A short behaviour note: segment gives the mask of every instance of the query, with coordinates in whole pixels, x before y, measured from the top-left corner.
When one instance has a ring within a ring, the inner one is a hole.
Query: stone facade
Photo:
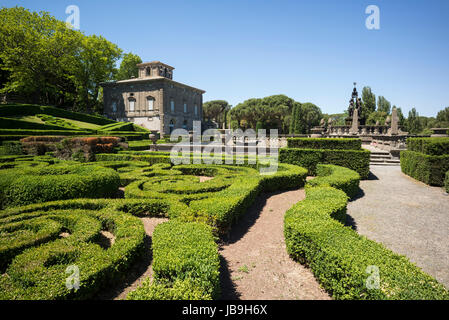
[[[173,130],[179,128],[183,128],[189,131],[193,129],[193,121],[202,121],[202,96],[205,91],[172,80],[174,68],[160,62],[156,61],[138,65],[140,77],[126,80],[102,83],[104,100],[104,112],[107,117],[119,121],[129,121],[144,127],[150,130],[158,131],[162,134],[168,134]]]

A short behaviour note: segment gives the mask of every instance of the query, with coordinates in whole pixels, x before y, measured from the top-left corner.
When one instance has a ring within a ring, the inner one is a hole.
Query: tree
[[[367,125],[375,125],[378,121],[380,125],[384,125],[385,123],[385,121],[388,115],[386,112],[380,111],[375,111],[370,114],[366,122]]]
[[[446,108],[438,112],[436,119],[439,121],[445,122],[449,122],[449,107],[446,107]]]
[[[105,81],[114,79],[117,71],[115,67],[117,61],[121,55],[121,50],[115,45],[100,36],[91,35],[93,36],[84,37],[81,42],[81,49],[79,53],[74,72],[75,76],[75,82],[77,86],[78,100],[78,109],[90,111],[91,110],[99,111],[101,104],[98,99],[99,95],[100,83]]]
[[[139,56],[132,53],[127,53],[123,55],[123,59],[120,65],[120,67],[118,71],[116,76],[116,80],[123,80],[130,79],[133,77],[138,77],[138,69],[137,64],[138,64],[142,63],[142,59]]]
[[[363,105],[361,114],[361,118],[364,123],[366,122],[369,117],[371,113],[376,111],[376,98],[374,94],[372,92],[370,87],[367,86],[362,89],[362,99]]]
[[[21,7],[0,9],[0,69],[7,72],[8,76],[0,91],[4,93],[12,92],[20,94],[26,101],[35,103],[72,106],[79,110],[100,110],[100,83],[114,78],[116,71],[115,65],[121,55],[121,51],[116,45],[111,43],[102,37],[85,35],[81,32],[67,28],[66,23],[58,20],[45,12],[35,13]]]
[[[16,92],[20,93],[34,102],[55,104],[63,102],[65,98],[73,96],[75,90],[70,71],[76,59],[76,55],[79,49],[79,43],[82,36],[80,32],[69,29],[64,22],[57,20],[45,12],[32,12],[20,7],[2,8],[0,12],[0,58],[2,62],[1,69],[8,71],[10,75],[9,80],[4,85],[2,92]]]
[[[406,127],[409,134],[417,134],[421,132],[422,131],[422,127],[420,122],[419,119],[419,115],[415,108],[412,108],[409,112],[408,117],[406,123]]]
[[[378,98],[377,107],[377,111],[382,112],[386,112],[384,113],[390,114],[391,108],[391,103],[386,99],[382,96],[379,96]]]
[[[227,101],[223,100],[212,100],[214,101],[209,101],[204,103],[203,106],[203,117],[208,120],[211,121],[215,121],[219,125],[220,129],[225,122],[226,124],[227,118],[227,114],[231,108],[231,107]]]
[[[306,129],[304,133],[310,133],[312,127],[319,125],[322,115],[320,108],[315,105],[311,103],[304,103],[301,108],[303,125]]]

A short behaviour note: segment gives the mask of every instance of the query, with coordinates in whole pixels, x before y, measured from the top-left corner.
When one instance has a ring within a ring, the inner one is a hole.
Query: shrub
[[[318,163],[327,164],[332,164],[349,168],[359,173],[362,179],[366,179],[369,174],[369,170],[370,152],[367,150],[332,150],[310,149],[286,148],[281,148],[279,151],[279,161],[283,163],[288,163],[304,167],[308,169],[310,175],[315,175],[316,171],[316,167]]]
[[[66,130],[66,128],[62,126],[45,124],[33,122],[14,119],[0,117],[0,127],[3,129],[30,129],[51,130]]]
[[[5,136],[19,136],[23,137],[34,136],[69,136],[80,135],[78,136],[86,135],[90,135],[93,133],[90,131],[86,131],[60,130],[41,130],[21,129],[0,129],[0,135]],[[18,139],[3,139],[6,140],[20,140]]]
[[[60,118],[56,118],[52,116],[43,114],[37,114],[39,115],[35,115],[47,124],[63,127],[67,128],[68,129],[76,130],[81,129],[78,127],[70,122]]]
[[[139,151],[143,150],[147,150],[149,149],[151,144],[152,144],[152,141],[148,140],[143,140],[139,141],[130,141],[128,144],[128,150]]]
[[[217,246],[210,227],[201,223],[185,223],[177,221],[170,221],[159,225],[155,228],[152,239],[153,254],[154,260],[153,264],[154,282],[147,281],[140,287],[128,295],[127,299],[210,299],[217,298],[220,293],[219,271],[220,263]]]
[[[21,143],[16,141],[3,141],[2,145],[4,149],[4,154],[7,155],[22,155],[23,153],[23,151]]]
[[[100,289],[109,286],[121,279],[132,264],[141,254],[144,246],[145,232],[141,221],[130,215],[106,209],[101,211],[81,210],[64,210],[36,211],[24,213],[16,209],[16,214],[0,218],[0,233],[8,235],[0,239],[0,260],[7,275],[0,276],[0,299],[26,299],[85,299],[93,297]],[[66,287],[66,278],[76,270],[66,268],[70,266],[76,266],[79,271],[79,290],[71,290]],[[101,240],[103,231],[108,231],[114,235],[115,240],[106,246]],[[68,236],[60,236],[64,231]]]
[[[308,186],[312,187],[321,186],[327,186],[335,188],[343,191],[351,198],[355,196],[359,191],[359,187],[360,175],[356,172],[352,170],[342,167],[333,165],[327,165],[317,164],[317,177],[308,181]]]
[[[433,156],[442,155],[449,155],[449,138],[441,137],[434,137],[432,138],[407,138],[407,146],[409,151],[413,151],[423,153],[427,155],[435,155]]]
[[[0,207],[24,205],[32,203],[49,201],[63,199],[69,199],[83,197],[91,198],[108,197],[116,196],[120,183],[120,179],[118,174],[114,170],[97,166],[67,165],[54,165],[43,168],[13,169],[6,169],[1,171],[2,182],[0,184]]]
[[[449,170],[449,155],[433,156],[418,152],[406,150],[401,152],[400,156],[401,160],[401,168],[402,172],[418,180],[430,185],[439,186],[443,186],[444,184],[445,173]]]
[[[347,138],[287,138],[287,148],[315,149],[350,150],[361,150],[361,139]]]
[[[387,249],[383,245],[370,240],[360,235],[352,229],[343,225],[346,218],[347,195],[343,191],[330,187],[321,186],[306,188],[306,199],[298,203],[286,212],[284,220],[284,231],[288,253],[296,260],[309,266],[321,285],[337,299],[448,299],[449,295],[446,289],[434,279],[410,262],[403,256],[398,255]],[[366,285],[369,274],[368,270],[372,265],[380,269],[380,287],[371,289]]]
[[[127,131],[129,132],[134,131],[134,124],[131,122],[117,122],[119,123],[114,123],[103,126],[98,129],[101,131]]]
[[[45,114],[50,115],[54,117],[58,117],[63,118],[80,121],[100,125],[105,125],[111,123],[115,123],[115,121],[105,118],[100,116],[90,115],[83,113],[73,112],[59,108],[48,106],[31,105],[21,104],[12,104],[10,105],[4,105],[0,106],[0,117],[17,116],[21,116],[41,114]]]

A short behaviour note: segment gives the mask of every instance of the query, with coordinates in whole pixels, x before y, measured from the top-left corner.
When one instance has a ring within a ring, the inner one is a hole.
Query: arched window
[[[187,113],[187,104],[188,103],[184,102],[184,113]]]
[[[116,113],[117,111],[117,105],[116,101],[113,101],[111,107],[113,113]]]
[[[174,123],[175,125],[174,120],[171,120],[169,124],[169,127],[170,135],[174,129]]]
[[[171,99],[170,102],[170,108],[171,112],[174,112],[175,110],[175,103],[173,99]]]
[[[146,70],[146,76],[151,76],[151,67],[147,67]]]
[[[148,111],[153,111],[154,109],[154,100],[156,100],[152,97],[150,96],[148,97],[147,98],[147,103]]]
[[[198,115],[198,107],[195,103],[194,110],[195,115]]]
[[[135,110],[135,104],[136,100],[133,98],[129,98],[129,110],[130,112],[134,112]]]

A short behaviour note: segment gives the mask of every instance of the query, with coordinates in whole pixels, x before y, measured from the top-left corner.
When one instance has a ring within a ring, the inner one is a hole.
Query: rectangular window
[[[117,109],[117,106],[115,101],[113,102],[112,103],[112,112],[115,113],[116,113]]]
[[[187,105],[188,104],[184,103],[184,113],[187,113]]]
[[[170,102],[170,106],[171,112],[174,112],[175,110],[175,105],[174,100],[171,100]]]
[[[194,111],[195,115],[198,115],[198,108],[196,104],[194,107]]]
[[[148,109],[149,111],[153,111],[154,109],[154,100],[152,99],[148,99]]]
[[[134,100],[130,100],[129,103],[129,111],[134,112],[135,108],[135,102]]]

